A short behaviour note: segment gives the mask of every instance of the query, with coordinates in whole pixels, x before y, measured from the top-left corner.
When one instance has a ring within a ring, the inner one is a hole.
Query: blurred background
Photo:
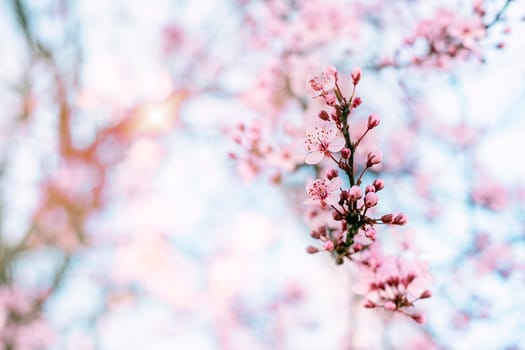
[[[522,156],[525,145],[525,4],[521,1],[471,1],[373,0],[369,1],[217,0],[196,1],[6,0],[0,4],[0,251],[0,349],[482,349],[525,349],[525,275],[524,213],[525,173]],[[372,111],[381,116],[381,122],[362,149],[382,149],[384,164],[366,180],[380,176],[387,184],[381,194],[380,212],[405,212],[410,221],[403,229],[380,228],[378,236],[387,251],[410,255],[428,264],[432,277],[432,298],[417,303],[427,319],[424,325],[378,310],[363,309],[361,296],[354,294],[355,272],[348,264],[337,266],[328,254],[307,255],[304,248],[314,242],[309,236],[304,184],[315,175],[315,169],[304,165],[304,125],[315,118],[322,105],[306,95],[305,81],[329,63],[337,67],[343,91],[350,92],[350,71],[358,65],[364,70],[358,93],[364,102],[350,121],[358,131]]]

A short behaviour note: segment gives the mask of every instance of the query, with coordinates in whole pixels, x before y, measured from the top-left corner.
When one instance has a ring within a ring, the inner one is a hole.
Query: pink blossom
[[[310,96],[315,97],[327,94],[330,91],[334,89],[337,81],[337,69],[333,66],[326,66],[323,70],[320,76],[314,76],[308,79],[306,84],[307,90]]]
[[[326,122],[308,129],[307,128],[306,134],[305,147],[308,152],[310,152],[305,159],[305,163],[310,164],[317,164],[322,160],[324,155],[330,152],[339,152],[344,146],[344,139],[338,135],[338,130],[336,124],[332,122]]]
[[[336,205],[340,199],[339,190],[341,183],[341,179],[337,177],[331,180],[323,179],[317,179],[308,183],[306,187],[306,191],[309,197],[303,204],[319,204],[323,207],[330,205]]]

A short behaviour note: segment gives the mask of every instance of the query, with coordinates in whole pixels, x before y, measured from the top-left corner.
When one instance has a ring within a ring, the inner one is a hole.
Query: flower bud
[[[356,85],[359,83],[361,76],[361,69],[358,67],[357,67],[353,69],[351,73],[351,77],[354,85]]]
[[[365,204],[368,208],[376,206],[378,201],[378,197],[376,193],[374,192],[370,192],[366,194],[365,199]]]
[[[321,235],[319,231],[315,230],[312,230],[310,234],[311,237],[315,239],[320,239]]]
[[[382,153],[380,152],[371,152],[368,154],[367,161],[367,167],[370,167],[377,164],[381,163],[382,157]]]
[[[399,225],[404,225],[407,223],[408,219],[406,215],[401,213],[395,216],[392,222],[392,224]]]
[[[351,201],[355,201],[361,198],[362,198],[362,191],[360,187],[356,185],[355,185],[350,188],[349,193],[350,199]]]
[[[433,295],[432,294],[429,290],[425,290],[420,296],[420,299],[424,299],[429,298]]]
[[[321,120],[325,121],[329,121],[330,120],[330,116],[325,110],[321,110],[318,116]]]
[[[374,241],[375,241],[376,237],[376,231],[373,227],[369,227],[365,229],[365,236]]]
[[[338,177],[338,173],[336,169],[330,168],[332,169],[327,170],[326,175],[327,179],[330,180],[334,179],[334,178]]]
[[[395,303],[391,301],[387,301],[386,303],[385,301],[384,308],[389,311],[394,311],[396,309],[396,305]]]
[[[365,189],[365,193],[374,192],[376,191],[375,186],[371,185],[367,186]]]
[[[335,105],[337,102],[336,96],[330,93],[323,96],[325,100],[325,103],[330,106],[335,106]]]
[[[384,187],[384,181],[381,179],[376,179],[375,181],[374,179],[373,185],[375,188],[376,192],[382,190]]]
[[[353,247],[354,251],[354,252],[358,252],[362,250],[362,246],[358,243],[354,243]]]
[[[417,323],[421,324],[425,323],[425,319],[423,315],[419,314],[415,314],[411,316]]]
[[[351,154],[351,150],[350,149],[345,147],[341,150],[341,154],[342,158],[347,159],[349,159]]]
[[[333,251],[335,247],[334,244],[331,240],[327,240],[326,242],[325,240],[323,247],[325,250],[330,252]]]
[[[388,224],[392,223],[393,218],[393,214],[386,214],[384,215],[380,218],[383,223]]]
[[[319,252],[319,249],[313,246],[308,246],[306,250],[308,254],[314,254]]]
[[[368,117],[368,129],[372,129],[378,126],[380,122],[380,120],[378,116],[374,113]]]
[[[355,108],[361,105],[362,101],[360,97],[358,96],[357,96],[352,99],[352,108]]]

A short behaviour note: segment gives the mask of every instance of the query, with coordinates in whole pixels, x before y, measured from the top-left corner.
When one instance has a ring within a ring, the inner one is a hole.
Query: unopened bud
[[[417,323],[421,324],[425,323],[425,319],[423,315],[419,314],[415,314],[411,316]]]
[[[377,191],[376,190],[375,186],[371,185],[367,186],[365,189],[365,193],[373,192]]]
[[[392,223],[393,218],[393,214],[386,214],[381,217],[381,221],[386,224]]]
[[[356,185],[355,185],[351,187],[349,191],[349,196],[351,201],[355,201],[361,198],[362,198],[362,191],[360,187]]]
[[[306,250],[308,254],[314,254],[319,252],[319,249],[313,246],[308,246]]]
[[[321,120],[328,121],[330,120],[330,116],[325,110],[321,110],[318,116]]]
[[[376,192],[382,190],[384,187],[384,181],[381,179],[376,179],[375,181],[374,179],[373,185],[375,188]]]
[[[335,105],[337,102],[336,96],[332,94],[329,93],[329,94],[324,95],[325,103],[330,106],[335,106]]]
[[[420,295],[420,299],[424,299],[432,297],[432,293],[428,290],[426,290]]]
[[[378,197],[376,193],[374,192],[370,192],[366,194],[365,199],[365,204],[368,208],[376,206],[378,202]]]
[[[358,67],[357,67],[353,69],[351,73],[351,77],[354,85],[356,85],[359,83],[361,76],[361,69]]]
[[[365,236],[374,241],[376,240],[376,231],[373,227],[369,227],[365,229]]]
[[[367,161],[367,167],[370,167],[377,164],[381,163],[382,157],[382,153],[380,152],[371,152],[368,154]]]
[[[311,237],[315,239],[320,239],[321,235],[319,231],[315,230],[312,230],[310,234]]]
[[[345,147],[341,150],[341,154],[342,158],[346,159],[350,159],[349,158],[351,154],[351,150],[350,149]]]
[[[333,251],[335,247],[333,242],[330,240],[326,240],[328,241],[324,242],[323,248],[327,251],[331,252],[332,251]]]
[[[368,118],[368,129],[372,129],[378,126],[380,122],[380,121],[379,117],[375,114],[373,112]]]
[[[401,213],[395,216],[392,222],[392,224],[399,225],[404,225],[407,223],[408,219],[406,215]]]
[[[327,179],[330,180],[334,179],[334,178],[338,177],[338,173],[336,169],[330,168],[332,169],[327,170],[326,175]]]
[[[396,305],[395,303],[391,301],[387,301],[386,303],[385,301],[384,308],[389,311],[394,311],[396,309]]]
[[[352,108],[355,108],[361,105],[362,101],[360,97],[358,96],[357,96],[353,98],[352,103]]]

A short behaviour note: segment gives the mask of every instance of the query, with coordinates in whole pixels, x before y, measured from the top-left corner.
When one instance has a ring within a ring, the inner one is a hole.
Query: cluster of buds
[[[326,157],[334,163],[336,167],[328,168],[323,177],[309,182],[306,186],[307,198],[304,204],[316,206],[322,213],[331,213],[330,221],[312,230],[311,237],[321,242],[320,247],[309,246],[306,252],[313,254],[322,251],[330,252],[337,264],[342,264],[347,260],[364,266],[359,255],[373,249],[376,239],[376,224],[405,225],[408,217],[401,213],[391,213],[380,216],[374,215],[379,201],[378,193],[385,188],[384,180],[376,179],[367,185],[363,183],[365,174],[368,170],[381,164],[382,160],[382,152],[370,152],[367,156],[365,164],[359,170],[354,160],[354,155],[361,142],[369,132],[380,124],[380,118],[374,114],[369,115],[366,130],[353,141],[350,135],[349,117],[352,111],[361,104],[361,99],[356,96],[356,88],[361,78],[361,72],[358,68],[353,70],[350,77],[353,85],[352,93],[349,98],[345,97],[340,88],[336,69],[331,66],[324,69],[321,75],[307,80],[307,87],[314,98],[323,98],[325,103],[331,109],[321,111],[315,124],[306,130],[305,147],[308,153],[304,161],[308,164],[318,164]],[[402,277],[392,275],[386,277],[385,281],[375,281],[368,291],[377,294],[377,298],[367,300],[365,307],[383,306],[385,310],[402,312],[422,323],[422,317],[403,311],[408,307],[412,307],[415,300],[431,296],[429,291],[424,296],[408,297],[407,288],[414,279],[413,275]]]

